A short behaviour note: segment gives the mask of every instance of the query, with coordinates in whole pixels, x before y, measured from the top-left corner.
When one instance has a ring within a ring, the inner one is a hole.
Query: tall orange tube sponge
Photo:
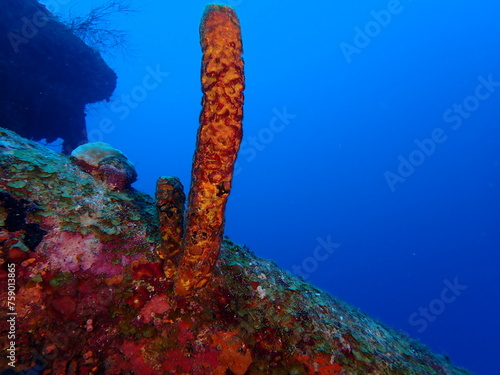
[[[183,252],[175,285],[175,292],[179,295],[190,295],[207,283],[219,254],[224,228],[224,213],[227,200],[230,191],[234,165],[242,136],[243,100],[244,81],[241,34],[238,17],[231,7],[219,5],[209,5],[206,9],[200,25],[200,34],[203,56],[201,77],[203,96],[197,142],[193,163],[191,187],[189,195],[185,234],[183,241]]]
[[[165,275],[168,279],[173,279],[176,273],[181,254],[184,220],[185,195],[183,190],[183,186],[178,177],[160,177],[157,182],[156,189],[156,203],[159,215],[161,239],[161,243],[159,249],[159,255],[163,260],[163,267]]]

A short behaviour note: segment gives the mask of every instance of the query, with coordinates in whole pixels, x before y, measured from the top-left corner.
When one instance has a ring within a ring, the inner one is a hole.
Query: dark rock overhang
[[[25,137],[36,140],[45,139],[50,142],[58,138],[64,139],[64,152],[68,153],[78,145],[87,141],[84,111],[86,104],[105,100],[109,100],[116,86],[117,75],[105,62],[99,52],[88,46],[65,25],[57,20],[43,5],[34,0],[1,0],[0,29],[0,124],[15,131]]]

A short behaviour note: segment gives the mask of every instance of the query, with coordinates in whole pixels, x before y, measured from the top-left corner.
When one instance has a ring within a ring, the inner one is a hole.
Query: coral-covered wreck
[[[237,17],[229,7],[210,6],[205,14],[202,25],[204,107],[201,118],[188,210],[184,212],[184,193],[178,178],[164,177],[159,180],[156,200],[130,187],[136,176],[132,165],[122,153],[103,144],[90,144],[76,150],[71,157],[53,152],[6,129],[0,129],[0,304],[3,310],[0,325],[0,370],[24,371],[31,368],[41,374],[312,374],[388,374],[413,375],[469,374],[420,344],[374,320],[365,314],[277,267],[273,262],[259,259],[248,249],[222,238],[224,206],[230,190],[233,165],[241,138],[243,69]]]
[[[50,374],[381,374],[419,375],[467,374],[420,344],[378,322],[356,309],[282,270],[272,262],[258,258],[250,250],[225,239],[210,283],[189,298],[174,294],[172,281],[164,276],[162,259],[158,255],[160,236],[157,209],[153,199],[131,188],[118,191],[79,168],[71,159],[2,129],[0,133],[0,229],[1,267],[0,274],[2,318],[0,322],[0,369],[9,369],[9,342],[15,342],[14,363],[16,371],[28,369],[37,361],[50,369]],[[15,285],[14,301],[8,301],[9,285]],[[15,325],[10,325],[6,312],[15,312]]]

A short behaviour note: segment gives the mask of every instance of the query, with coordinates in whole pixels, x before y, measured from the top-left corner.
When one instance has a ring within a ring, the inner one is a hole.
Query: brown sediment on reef
[[[189,295],[207,284],[220,251],[224,227],[224,215],[226,204],[231,188],[234,165],[242,136],[243,96],[244,83],[241,34],[238,18],[231,7],[217,5],[209,5],[204,13],[200,28],[200,35],[203,54],[201,83],[204,95],[192,172],[192,179],[186,215],[186,226],[182,249],[183,252],[175,284],[175,292],[180,295]]]

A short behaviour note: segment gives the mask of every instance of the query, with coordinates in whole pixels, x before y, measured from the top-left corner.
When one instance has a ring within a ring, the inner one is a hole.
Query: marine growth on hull
[[[132,185],[137,176],[134,166],[123,153],[104,143],[90,143],[75,149],[71,156],[56,153],[7,129],[0,128],[0,304],[7,315],[0,322],[0,346],[6,350],[0,358],[0,370],[29,371],[40,374],[237,374],[398,374],[403,375],[440,374],[467,374],[427,348],[279,268],[275,263],[259,258],[248,249],[223,237],[225,205],[231,190],[233,168],[242,135],[243,94],[244,84],[241,33],[235,11],[227,6],[209,4],[202,18],[201,27],[203,104],[192,171],[192,182],[187,201],[181,181],[175,177],[159,177],[155,199],[134,189]]]

